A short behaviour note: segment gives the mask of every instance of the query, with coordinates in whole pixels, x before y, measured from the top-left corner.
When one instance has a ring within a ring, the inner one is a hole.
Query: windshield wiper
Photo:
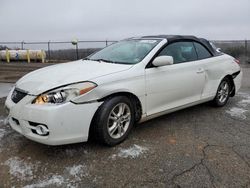
[[[85,60],[94,61],[96,61],[89,58],[84,58],[81,60]]]
[[[96,59],[84,58],[83,60],[95,61],[102,62],[100,61],[108,63],[120,64],[123,64],[130,65],[130,63],[120,62],[113,61],[100,58],[101,59]]]
[[[117,63],[115,62],[110,60],[102,59],[89,59],[93,61],[97,61],[101,62],[101,61],[109,63]]]

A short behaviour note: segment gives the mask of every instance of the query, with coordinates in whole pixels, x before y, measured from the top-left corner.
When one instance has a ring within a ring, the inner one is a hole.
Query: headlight
[[[83,82],[81,83],[73,84],[63,87],[56,89],[40,95],[33,101],[33,104],[40,104],[51,103],[58,104],[70,101],[72,99],[81,95],[85,94],[93,89],[98,86],[94,83],[90,82]]]

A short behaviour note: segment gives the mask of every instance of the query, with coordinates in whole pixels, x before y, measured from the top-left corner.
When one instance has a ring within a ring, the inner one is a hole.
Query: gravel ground
[[[112,148],[103,146],[93,142],[83,143],[61,146],[47,146],[31,141],[11,130],[9,126],[4,126],[3,122],[6,115],[3,108],[5,98],[0,98],[0,187],[24,187],[28,188],[37,187],[250,187],[250,68],[245,67],[243,85],[239,93],[229,101],[228,105],[222,108],[215,108],[207,104],[203,104],[163,116],[136,126],[130,136],[124,143]],[[0,91],[3,89],[0,84]]]

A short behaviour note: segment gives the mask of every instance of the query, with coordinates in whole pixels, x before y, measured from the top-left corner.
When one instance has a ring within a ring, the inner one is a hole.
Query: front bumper
[[[49,145],[60,145],[80,142],[84,142],[88,140],[89,132],[90,125],[93,117],[96,111],[101,104],[99,102],[83,104],[74,104],[70,102],[58,105],[51,104],[41,105],[31,104],[35,97],[36,96],[30,96],[28,95],[16,104],[11,100],[11,93],[7,98],[5,104],[9,111],[9,123],[12,128],[29,139],[41,143]],[[49,134],[45,136],[41,136],[37,134],[34,130],[36,125],[40,124],[46,125],[49,131]]]

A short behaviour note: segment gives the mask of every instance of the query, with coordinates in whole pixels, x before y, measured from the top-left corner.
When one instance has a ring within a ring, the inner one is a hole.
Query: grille
[[[14,103],[17,103],[24,98],[24,97],[28,94],[24,92],[19,90],[20,89],[15,88],[15,89],[12,94],[11,98]]]

